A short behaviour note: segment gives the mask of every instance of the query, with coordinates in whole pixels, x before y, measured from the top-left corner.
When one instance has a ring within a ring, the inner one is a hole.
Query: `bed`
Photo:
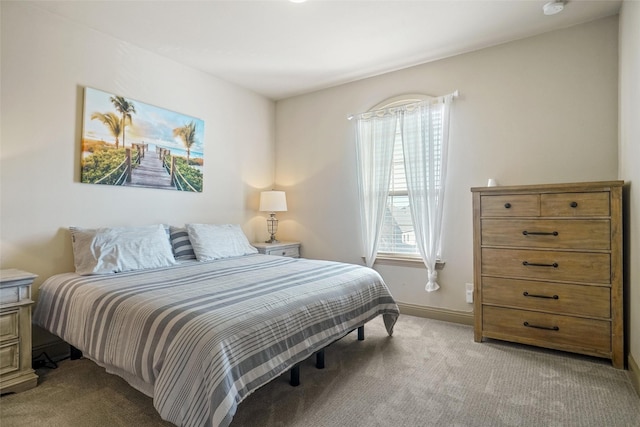
[[[399,313],[398,307],[378,273],[369,268],[345,263],[280,257],[250,253],[245,255],[205,261],[185,260],[165,267],[119,272],[115,274],[82,275],[75,273],[63,273],[49,278],[40,286],[38,302],[34,314],[34,323],[58,336],[111,373],[119,375],[134,387],[153,398],[154,405],[162,418],[180,426],[228,426],[241,403],[250,393],[380,314],[390,336]]]

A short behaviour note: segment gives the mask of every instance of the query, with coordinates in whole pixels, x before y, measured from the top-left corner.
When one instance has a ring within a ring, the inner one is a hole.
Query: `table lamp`
[[[275,215],[275,212],[287,211],[286,197],[284,191],[275,191],[263,191],[260,195],[260,203],[259,210],[265,212],[270,212],[270,216],[267,220],[267,229],[271,238],[264,243],[279,243],[275,236],[278,228],[278,220]]]

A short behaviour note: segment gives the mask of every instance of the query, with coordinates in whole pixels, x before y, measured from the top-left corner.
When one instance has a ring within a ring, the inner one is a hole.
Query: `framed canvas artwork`
[[[81,182],[86,183],[163,189],[179,191],[202,192],[204,157],[204,122],[199,119],[110,93],[86,87],[84,97],[81,166]]]

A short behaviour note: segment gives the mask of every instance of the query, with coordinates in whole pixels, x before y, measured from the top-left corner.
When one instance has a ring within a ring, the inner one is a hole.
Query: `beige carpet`
[[[294,389],[288,385],[288,376],[284,375],[255,392],[240,405],[232,426],[306,426],[568,426],[593,427],[640,426],[640,398],[635,394],[626,371],[615,370],[608,361],[495,341],[474,344],[471,327],[402,315],[391,338],[387,337],[380,317],[366,326],[366,341],[358,342],[353,333],[326,349],[326,370],[316,370],[312,359],[303,363],[301,371],[302,385]],[[67,361],[54,370],[41,370],[39,387],[20,394],[0,398],[0,423],[1,427],[34,425],[67,427],[118,426],[169,426],[157,416],[150,399],[128,386],[123,380],[108,374],[88,360]]]

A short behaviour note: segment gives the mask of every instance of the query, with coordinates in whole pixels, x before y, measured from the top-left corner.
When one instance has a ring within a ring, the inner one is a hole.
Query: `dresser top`
[[[576,183],[562,183],[530,185],[505,186],[485,187],[472,187],[471,192],[495,193],[512,192],[529,192],[533,191],[538,192],[560,192],[583,191],[587,190],[594,191],[605,191],[613,187],[622,187],[625,181],[619,180],[615,181],[582,182]]]
[[[17,284],[25,284],[33,282],[33,281],[38,275],[17,269],[4,269],[0,271],[0,286],[4,285]]]

